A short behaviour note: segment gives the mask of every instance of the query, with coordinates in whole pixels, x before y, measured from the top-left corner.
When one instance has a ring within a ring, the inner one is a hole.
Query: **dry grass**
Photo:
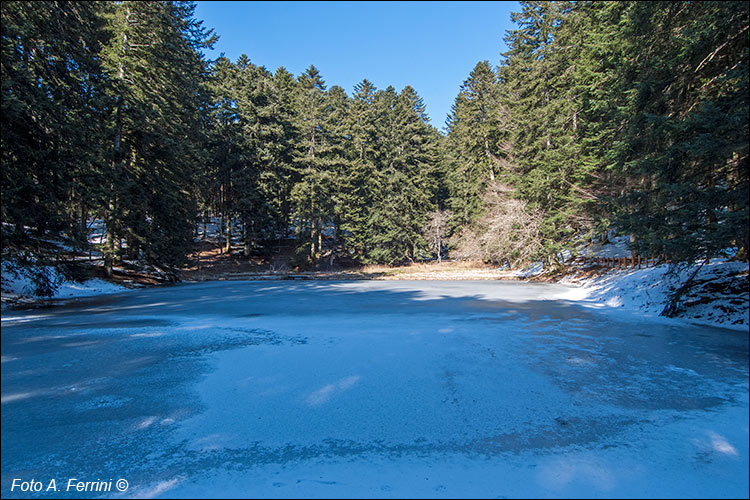
[[[415,263],[407,266],[393,267],[378,265],[369,265],[362,268],[358,271],[371,279],[416,280],[445,280],[512,279],[509,271],[501,271],[496,268],[477,261],[458,261],[456,262],[445,262]]]
[[[372,265],[335,271],[312,271],[292,272],[288,271],[278,272],[267,271],[259,272],[227,272],[219,274],[211,274],[196,278],[201,279],[301,279],[328,280],[483,280],[516,279],[509,271],[501,271],[478,262],[447,262],[445,263],[416,263],[408,266],[392,267],[380,265]]]
[[[306,271],[296,271],[288,264],[290,252],[285,252],[270,259],[255,258],[247,259],[234,255],[221,254],[218,245],[206,243],[192,255],[190,265],[183,268],[180,273],[183,280],[194,281],[233,279],[301,279],[334,280],[477,280],[514,279],[508,271],[500,271],[494,266],[485,264],[480,261],[457,261],[418,263],[403,266],[369,265],[358,267],[337,268],[330,270]]]

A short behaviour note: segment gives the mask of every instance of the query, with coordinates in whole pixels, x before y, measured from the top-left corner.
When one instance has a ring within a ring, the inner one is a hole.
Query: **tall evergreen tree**
[[[341,211],[343,220],[342,227],[346,246],[356,259],[363,259],[368,246],[368,222],[375,189],[374,182],[377,173],[376,158],[377,130],[375,120],[376,115],[375,100],[376,88],[369,80],[365,79],[355,86],[347,122],[351,137],[350,160],[347,171],[341,181]]]
[[[273,114],[276,126],[276,137],[271,147],[275,148],[273,159],[274,163],[273,167],[278,180],[277,192],[273,199],[279,216],[276,229],[280,238],[288,236],[292,207],[291,194],[292,188],[299,178],[295,166],[296,147],[299,142],[299,133],[296,125],[296,94],[298,86],[296,78],[283,67],[279,67],[273,77]]]
[[[239,145],[241,133],[238,123],[235,94],[236,67],[228,58],[221,56],[210,65],[206,84],[210,93],[210,103],[206,127],[208,158],[202,172],[204,179],[203,186],[205,190],[202,196],[206,206],[216,214],[221,214],[222,218],[226,216],[230,208],[228,203],[232,174],[237,168]]]
[[[344,202],[344,183],[351,169],[351,137],[348,123],[351,101],[342,87],[338,86],[332,86],[325,95],[325,123],[324,128],[329,146],[326,165],[329,176],[330,187],[329,191],[332,210],[330,214],[333,233],[333,250],[328,263],[333,263],[337,248],[343,244],[342,226],[345,220],[346,214]]]
[[[326,158],[330,150],[324,125],[326,109],[325,102],[325,83],[317,69],[311,65],[298,79],[297,126],[300,136],[298,151],[294,161],[301,179],[294,187],[292,194],[295,203],[298,232],[309,246],[311,260],[315,261],[320,257],[322,250],[322,234],[325,223],[333,218],[333,208],[331,194],[332,185]]]
[[[481,210],[480,199],[488,181],[494,181],[500,166],[505,164],[509,151],[504,141],[507,113],[504,104],[500,100],[500,88],[495,71],[491,67],[488,61],[479,62],[461,86],[447,122],[447,138],[448,148],[453,160],[447,179],[451,188],[451,195],[448,203],[456,218],[454,223],[467,224],[475,220]]]
[[[520,26],[505,37],[509,50],[502,55],[504,59],[500,69],[500,76],[504,89],[503,94],[512,119],[511,138],[514,160],[510,170],[512,183],[522,198],[530,202],[532,209],[540,209],[545,214],[542,232],[544,239],[544,252],[548,256],[556,256],[566,238],[579,229],[574,212],[579,193],[574,193],[573,180],[578,180],[580,163],[575,160],[575,132],[579,104],[567,90],[571,49],[562,50],[558,38],[561,25],[571,6],[570,2],[522,2],[522,12],[512,14],[512,20]]]
[[[618,136],[628,115],[627,106],[631,75],[625,60],[633,54],[632,44],[623,28],[627,22],[627,13],[633,6],[632,2],[583,2],[575,5],[565,19],[558,34],[559,46],[557,61],[568,59],[567,66],[559,66],[565,73],[560,82],[565,84],[560,96],[565,100],[568,136],[574,139],[566,144],[568,164],[577,166],[567,185],[572,189],[570,203],[574,215],[596,232],[606,234],[612,219],[611,207],[604,200],[620,193],[623,187],[623,171],[617,166],[620,149],[623,145]]]
[[[82,3],[68,2],[27,2],[12,1],[2,3],[2,170],[2,221],[16,228],[3,244],[29,245],[25,227],[40,236],[49,231],[73,230],[83,242],[87,212],[97,204],[104,173],[101,143],[105,133],[104,118],[107,106],[106,92],[107,82],[97,55],[106,39],[101,12],[105,5],[99,2]]]
[[[748,59],[748,4],[741,2],[655,2],[633,4],[629,14],[626,34],[637,57],[626,59],[631,85],[628,120],[620,137],[620,166],[628,175],[629,183],[616,203],[619,209],[615,224],[635,236],[635,249],[642,253],[665,254],[676,260],[705,259],[728,247],[748,248]]]
[[[128,251],[132,257],[142,256],[153,262],[174,266],[183,263],[191,246],[196,203],[191,195],[196,172],[202,163],[200,147],[201,100],[205,63],[199,49],[211,46],[215,39],[193,17],[195,6],[192,2],[125,2],[110,5],[109,26],[111,37],[103,52],[103,59],[113,83],[114,109],[112,120],[112,160],[107,189],[107,268],[120,258],[123,239],[127,241]]]
[[[433,204],[433,195],[435,187],[432,183],[431,171],[437,161],[437,150],[422,100],[411,86],[406,86],[398,95],[389,88],[380,97],[382,109],[382,126],[381,133],[384,140],[381,167],[378,173],[378,189],[375,194],[375,202],[370,217],[370,243],[369,258],[376,262],[394,264],[419,257],[419,251],[427,245],[422,233]]]
[[[237,212],[242,223],[244,248],[244,254],[248,256],[259,240],[273,238],[277,226],[275,222],[279,217],[278,204],[272,202],[276,195],[281,179],[275,164],[276,149],[274,145],[279,138],[280,130],[275,113],[274,96],[271,73],[264,68],[253,65],[246,57],[241,57],[237,64],[238,68],[236,88],[238,123],[242,130],[240,162],[239,168],[234,177],[233,196]]]

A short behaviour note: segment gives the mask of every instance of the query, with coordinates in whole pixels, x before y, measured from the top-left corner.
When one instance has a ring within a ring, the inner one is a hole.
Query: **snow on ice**
[[[738,497],[748,492],[748,332],[622,314],[609,307],[582,307],[581,302],[561,298],[572,289],[560,284],[487,281],[440,282],[436,281],[266,282],[225,281],[187,284],[86,298],[45,310],[3,312],[2,359],[2,497],[28,497],[8,490],[13,478],[42,480],[52,476],[90,481],[124,477],[131,484],[126,497],[399,497]]]

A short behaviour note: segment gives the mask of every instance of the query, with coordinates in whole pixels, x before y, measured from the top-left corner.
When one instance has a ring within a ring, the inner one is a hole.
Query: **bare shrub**
[[[444,247],[447,243],[446,239],[446,235],[448,227],[448,223],[452,215],[449,210],[441,210],[438,208],[428,215],[428,221],[424,227],[423,231],[431,251],[437,255],[438,262],[442,262],[442,255]]]
[[[509,264],[512,268],[527,262],[538,254],[542,247],[540,240],[541,214],[528,208],[527,204],[514,196],[514,188],[498,182],[492,182],[488,186],[483,196],[484,213],[475,223],[458,232],[451,240],[453,249],[452,256],[461,259],[481,260],[495,264]]]

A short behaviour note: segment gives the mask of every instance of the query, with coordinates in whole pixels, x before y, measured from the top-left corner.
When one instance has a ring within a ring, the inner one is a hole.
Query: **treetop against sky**
[[[280,65],[297,76],[313,63],[319,70],[328,86],[340,85],[351,95],[354,85],[366,78],[382,89],[392,84],[398,90],[410,84],[424,100],[432,124],[441,130],[461,84],[479,60],[487,60],[494,65],[499,64],[499,53],[506,50],[503,38],[506,30],[512,28],[510,12],[521,10],[518,2],[270,2],[199,1],[194,15],[221,37],[212,50],[207,52],[208,58],[215,58],[222,52],[233,61],[244,52],[254,63],[274,72]]]

